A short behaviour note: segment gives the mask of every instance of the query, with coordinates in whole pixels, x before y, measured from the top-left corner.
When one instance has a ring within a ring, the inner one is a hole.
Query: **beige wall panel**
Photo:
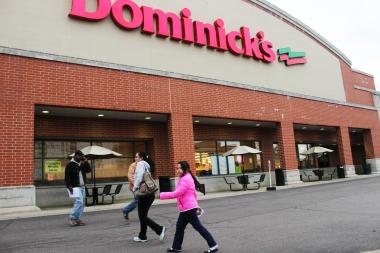
[[[286,67],[284,63],[275,62],[268,64],[250,59],[233,55],[228,52],[221,52],[143,34],[138,31],[124,31],[118,28],[112,21],[110,17],[100,22],[90,22],[77,20],[67,17],[71,6],[71,0],[2,0],[0,11],[0,46],[67,56],[172,72],[222,80],[325,98],[330,99],[345,101],[345,96],[339,60],[324,48],[304,34],[245,1],[237,0],[194,0],[190,1],[164,0],[159,1],[153,0],[135,1],[136,3],[150,6],[178,14],[182,8],[187,7],[192,11],[193,20],[212,23],[218,18],[222,18],[225,22],[227,31],[237,30],[243,25],[248,26],[253,34],[260,30],[265,31],[265,39],[273,42],[275,50],[282,47],[289,47],[293,50],[306,52],[308,61],[306,65]]]

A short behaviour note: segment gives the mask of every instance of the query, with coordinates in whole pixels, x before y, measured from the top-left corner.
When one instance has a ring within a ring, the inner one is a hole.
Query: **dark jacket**
[[[67,165],[65,169],[65,180],[67,188],[78,187],[80,186],[79,175],[79,173],[82,173],[83,179],[85,183],[86,181],[86,173],[92,172],[91,171],[91,167],[88,162],[82,163],[79,166],[76,162],[70,161]]]

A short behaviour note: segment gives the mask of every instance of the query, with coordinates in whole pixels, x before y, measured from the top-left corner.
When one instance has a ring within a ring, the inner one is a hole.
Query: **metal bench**
[[[258,187],[252,188],[247,187],[248,190],[257,190],[261,187],[261,183],[265,180],[265,174],[262,174],[258,175],[254,175],[248,178],[249,184],[249,185],[254,184],[258,185],[256,186]]]
[[[235,187],[235,189],[231,186],[234,185],[240,185],[240,183],[238,181],[237,177],[233,176],[228,176],[230,177],[224,177],[225,182],[229,185],[231,191],[238,191],[243,190],[243,185],[241,189],[240,186],[237,190]]]

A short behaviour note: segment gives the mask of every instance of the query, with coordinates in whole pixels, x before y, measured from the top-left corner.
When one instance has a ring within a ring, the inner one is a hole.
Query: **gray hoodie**
[[[145,161],[143,160],[138,162],[136,167],[134,181],[134,185],[133,190],[134,192],[138,190],[141,183],[143,179],[143,175],[146,170],[148,170],[149,173],[150,171],[150,165]]]

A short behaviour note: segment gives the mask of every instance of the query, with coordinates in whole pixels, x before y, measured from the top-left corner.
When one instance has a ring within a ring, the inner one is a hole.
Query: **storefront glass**
[[[71,159],[67,157],[77,149],[81,149],[90,145],[98,145],[110,149],[123,155],[123,157],[111,159],[101,159],[92,161],[92,165],[96,168],[95,174],[96,178],[96,182],[102,182],[127,181],[127,174],[129,165],[133,162],[134,153],[137,151],[146,150],[146,142],[120,141],[121,142],[110,141],[98,141],[94,142],[88,141],[62,141],[36,140],[35,144],[34,175],[35,185],[60,185],[64,184],[65,167]],[[94,172],[87,174],[88,181],[91,182],[94,175]]]
[[[249,154],[242,156],[241,155],[224,157],[223,154],[237,146],[246,145],[261,150],[261,141],[244,141],[207,140],[203,141],[195,141],[195,159],[197,176],[220,175],[247,173],[254,172],[263,172],[261,154]]]

